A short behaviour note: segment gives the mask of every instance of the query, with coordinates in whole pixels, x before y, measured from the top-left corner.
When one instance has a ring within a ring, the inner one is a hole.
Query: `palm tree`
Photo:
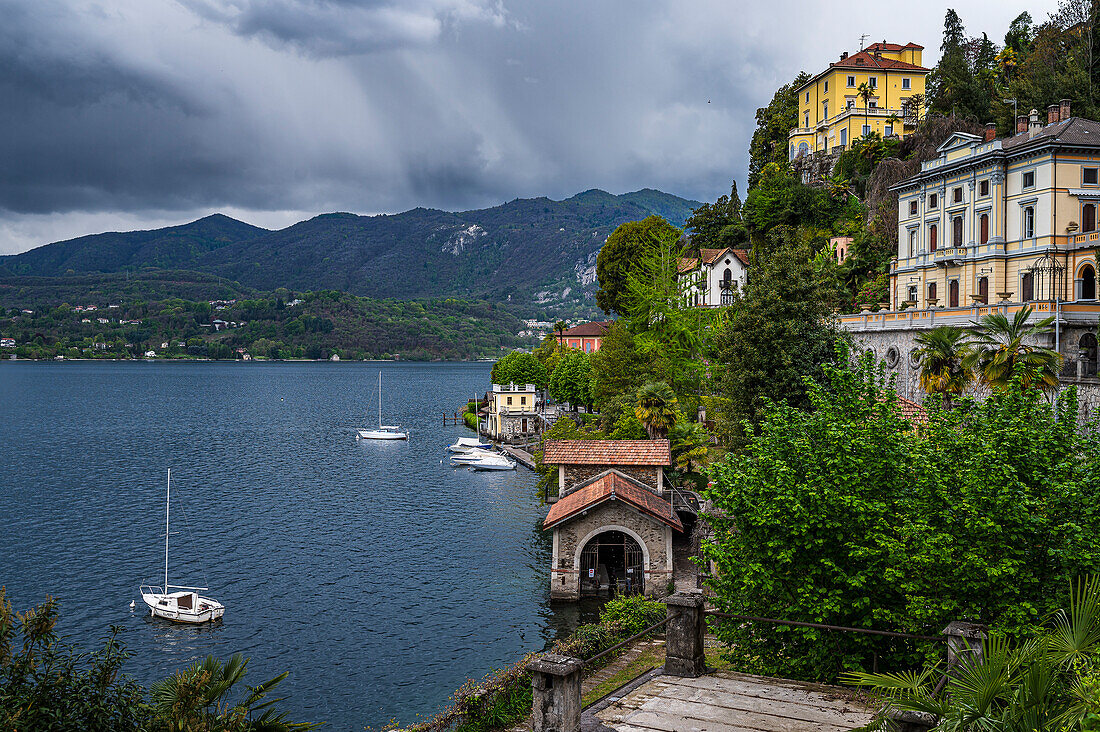
[[[869,102],[874,93],[873,89],[865,82],[860,84],[857,90],[857,94],[863,101],[865,108],[865,129],[869,128]]]
[[[937,663],[918,672],[880,673],[846,673],[843,680],[875,690],[883,706],[878,723],[885,729],[889,709],[926,713],[937,720],[937,731],[996,730],[1004,732],[1030,732],[1034,730],[1068,730],[1095,729],[1091,724],[1081,725],[1089,716],[1095,718],[1097,700],[1093,670],[1100,659],[1100,582],[1097,577],[1080,580],[1070,588],[1070,609],[1055,613],[1050,627],[1015,645],[1000,633],[985,640],[980,658],[962,654],[960,662],[944,674]]]
[[[184,670],[153,684],[150,690],[150,701],[159,719],[165,723],[169,732],[182,732],[196,730],[215,732],[226,731],[285,732],[314,729],[317,724],[289,722],[287,712],[278,712],[271,707],[282,699],[265,699],[268,693],[288,676],[286,672],[255,687],[248,687],[245,696],[235,703],[228,698],[245,674],[248,660],[236,654],[224,663],[210,656]]]
[[[645,428],[651,439],[655,439],[665,436],[676,422],[676,412],[677,398],[670,386],[664,382],[654,382],[650,381],[640,387],[637,393],[637,403],[635,411],[635,415]]]
[[[992,313],[973,323],[976,328],[971,350],[964,359],[964,366],[975,370],[991,389],[1007,387],[1018,371],[1024,388],[1037,388],[1048,391],[1057,387],[1062,357],[1054,350],[1029,343],[1051,332],[1052,316],[1030,325],[1028,321],[1034,310],[1028,305],[1016,313],[1010,321],[1004,313]]]
[[[554,325],[554,329],[558,334],[558,342],[559,348],[562,344],[562,337],[564,332],[567,328],[566,322],[559,320]]]
[[[706,464],[707,454],[707,444],[710,438],[702,424],[685,420],[675,422],[668,433],[671,444],[671,450],[674,467],[674,471],[677,475],[677,484],[681,484],[685,480],[704,486],[706,482],[702,472]]]
[[[953,398],[962,395],[973,380],[973,369],[964,365],[965,359],[969,352],[969,343],[965,333],[962,329],[949,326],[939,326],[926,333],[918,334],[915,338],[921,360],[920,384],[927,394],[939,394],[943,396],[945,405],[949,408]]]

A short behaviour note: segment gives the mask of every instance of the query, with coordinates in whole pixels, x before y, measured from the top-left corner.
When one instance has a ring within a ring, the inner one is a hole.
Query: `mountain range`
[[[620,224],[657,214],[680,227],[700,203],[651,189],[616,195],[593,189],[558,202],[549,198],[517,199],[492,208],[460,212],[418,208],[403,213],[366,216],[343,213],[324,214],[273,232],[218,214],[186,224],[148,231],[102,233],[49,244],[15,255],[0,257],[0,278],[62,277],[156,270],[189,270],[219,277],[261,290],[339,290],[374,298],[462,297],[509,301],[555,309],[590,303],[595,287],[595,257],[608,235]]]

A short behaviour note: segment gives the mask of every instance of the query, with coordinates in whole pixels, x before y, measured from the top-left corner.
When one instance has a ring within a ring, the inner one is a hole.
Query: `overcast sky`
[[[619,193],[649,186],[707,202],[726,192],[735,178],[743,191],[755,111],[800,70],[819,71],[845,50],[858,50],[860,36],[926,45],[926,66],[937,59],[946,5],[886,2],[847,2],[841,14],[811,2],[586,0],[0,0],[0,254],[19,252],[47,242],[100,231],[159,227],[219,212],[275,229],[325,211],[394,212],[420,206],[467,210],[540,194],[560,199],[592,187]],[[999,43],[1011,19],[1024,9],[1044,20],[1056,2],[982,1],[952,2],[972,35],[985,31]]]

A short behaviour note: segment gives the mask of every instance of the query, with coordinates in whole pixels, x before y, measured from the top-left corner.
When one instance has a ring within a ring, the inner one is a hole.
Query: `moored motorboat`
[[[468,463],[467,464],[471,470],[478,471],[493,471],[514,470],[516,466],[515,462],[501,455],[492,455],[483,457]]]
[[[461,437],[454,444],[447,447],[446,450],[453,453],[464,453],[474,449],[488,450],[492,447],[491,443],[485,442],[479,438]]]

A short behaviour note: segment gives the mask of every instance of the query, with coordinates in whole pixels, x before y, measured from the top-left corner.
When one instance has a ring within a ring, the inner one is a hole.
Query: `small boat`
[[[465,453],[473,449],[478,449],[487,450],[492,447],[491,443],[484,442],[480,438],[462,437],[457,440],[455,444],[448,446],[446,450],[453,453]]]
[[[379,375],[378,413],[379,419],[379,427],[376,429],[356,429],[356,439],[387,440],[408,440],[408,433],[401,430],[400,426],[382,425],[382,375],[380,370]]]
[[[514,470],[516,466],[515,462],[501,455],[491,455],[466,463],[471,470],[478,471],[493,471]]]
[[[225,611],[224,605],[217,601],[197,594],[198,591],[205,591],[209,588],[169,585],[168,580],[169,550],[170,474],[169,468],[166,504],[165,568],[164,587],[140,585],[140,591],[143,601],[150,609],[151,615],[172,621],[193,624],[204,623],[222,618]]]

